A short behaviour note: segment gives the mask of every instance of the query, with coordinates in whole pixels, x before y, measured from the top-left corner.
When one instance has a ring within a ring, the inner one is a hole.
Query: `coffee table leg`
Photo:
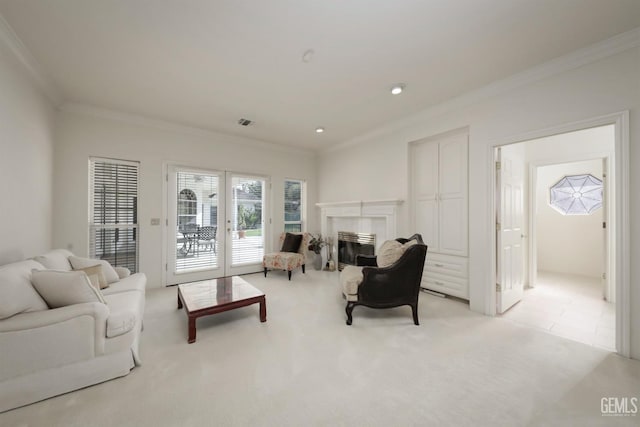
[[[196,340],[196,318],[194,317],[189,317],[188,320],[188,343],[190,344],[195,342]]]
[[[266,301],[265,297],[262,297],[259,304],[260,304],[260,321],[262,322],[266,322]]]

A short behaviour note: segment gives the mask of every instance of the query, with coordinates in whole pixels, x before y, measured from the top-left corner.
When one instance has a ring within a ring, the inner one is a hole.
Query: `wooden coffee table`
[[[184,307],[188,317],[188,344],[196,341],[196,318],[214,314],[258,303],[260,304],[260,322],[266,322],[266,303],[265,294],[248,283],[243,279],[237,276],[234,276],[178,285],[178,309]]]

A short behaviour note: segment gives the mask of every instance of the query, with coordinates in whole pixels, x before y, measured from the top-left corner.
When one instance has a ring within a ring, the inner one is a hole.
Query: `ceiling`
[[[352,139],[391,122],[536,65],[640,26],[640,0],[305,0],[0,0],[0,13],[60,93],[65,103],[89,105],[205,129],[250,137],[278,144],[321,150]],[[393,97],[389,92],[392,83],[406,82],[406,92]],[[255,121],[251,126],[241,127],[237,123],[241,117]],[[314,52],[308,62],[303,61],[303,53],[311,48]],[[313,132],[318,125],[327,129],[322,135]]]

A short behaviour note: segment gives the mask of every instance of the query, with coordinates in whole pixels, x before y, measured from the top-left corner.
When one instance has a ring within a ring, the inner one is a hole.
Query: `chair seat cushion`
[[[340,281],[344,295],[346,296],[348,301],[357,301],[358,286],[363,282],[363,276],[362,271],[363,267],[353,266],[349,265],[344,268],[340,274]]]
[[[301,253],[285,252],[277,252],[273,253],[265,254],[263,258],[263,267],[268,268],[278,269],[290,271],[295,269],[301,266],[304,262],[304,257]]]

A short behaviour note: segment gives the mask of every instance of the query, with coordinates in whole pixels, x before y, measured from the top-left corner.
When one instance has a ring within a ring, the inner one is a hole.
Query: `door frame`
[[[169,206],[170,199],[169,194],[170,174],[177,170],[190,172],[207,174],[212,173],[218,174],[222,177],[221,181],[222,187],[222,194],[226,193],[226,173],[224,170],[195,166],[186,166],[182,163],[166,162],[163,169],[164,179],[163,188],[162,251],[162,262],[165,267],[162,271],[161,279],[163,287],[175,285],[167,283],[169,279],[168,262],[170,257],[169,252],[169,240],[172,239],[173,233],[170,233],[170,219],[171,215],[170,208],[176,209]],[[218,258],[219,264],[216,270],[225,273],[225,261],[226,253],[224,253],[226,234],[221,243],[219,235],[216,242],[222,250],[218,250]],[[189,281],[197,280],[206,280],[211,270],[207,270],[200,273],[188,273],[196,276],[201,275],[201,279],[195,277]]]
[[[614,155],[614,162],[609,164],[610,169],[614,169],[615,187],[613,192],[615,201],[615,220],[616,226],[614,239],[616,290],[616,352],[625,357],[630,357],[630,217],[629,190],[629,110],[623,111],[526,133],[518,136],[513,136],[487,145],[487,169],[493,171],[495,149],[501,146],[605,125],[614,125],[615,142]],[[486,227],[491,243],[489,276],[485,289],[486,312],[490,315],[496,316],[496,254],[497,246],[494,220],[495,216],[495,198],[496,178],[494,173],[490,173],[488,193],[490,198],[487,208],[489,222]]]
[[[206,166],[189,166],[182,162],[168,161],[164,161],[162,169],[162,217],[160,225],[162,229],[161,236],[161,256],[162,262],[161,269],[161,281],[162,287],[173,286],[168,284],[168,265],[169,213],[169,199],[168,195],[169,177],[170,170],[173,168],[181,168],[206,172],[216,171],[224,174],[225,184],[225,192],[226,194],[227,178],[228,174],[234,174],[264,179],[266,183],[265,186],[266,195],[263,210],[263,218],[264,222],[263,233],[265,233],[265,252],[269,244],[271,238],[272,196],[271,176],[258,173],[235,171]],[[227,206],[227,197],[225,193],[225,207],[224,212],[226,225]],[[226,251],[225,247],[220,247],[220,251]],[[222,270],[227,269],[225,265],[221,265]],[[226,253],[223,262],[226,264]]]
[[[248,173],[232,171],[225,171],[225,211],[224,226],[221,232],[225,233],[225,247],[221,248],[225,253],[223,269],[225,275],[236,275],[256,273],[262,270],[262,265],[260,260],[260,267],[256,271],[254,266],[259,264],[254,263],[237,266],[233,266],[233,252],[232,248],[233,242],[232,233],[228,232],[227,226],[232,207],[233,194],[229,190],[235,176],[239,176],[245,178],[255,179],[264,181],[263,195],[262,218],[263,248],[264,252],[267,253],[267,246],[271,239],[271,234],[269,225],[271,216],[271,178],[265,175],[254,173]]]

